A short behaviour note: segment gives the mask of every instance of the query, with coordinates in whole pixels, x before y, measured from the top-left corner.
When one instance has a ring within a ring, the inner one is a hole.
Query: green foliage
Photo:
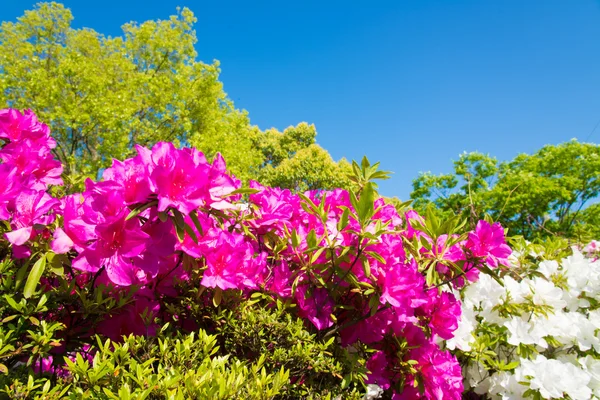
[[[351,184],[347,176],[352,171],[349,163],[344,158],[336,163],[326,151],[315,143],[316,131],[315,126],[302,123],[294,127],[289,127],[281,133],[273,129],[265,131],[263,135],[258,135],[256,144],[265,158],[259,173],[259,179],[262,183],[270,186],[286,188],[300,192],[308,190],[321,189],[325,190],[337,188],[349,188]]]
[[[0,26],[0,104],[20,109],[32,108],[41,120],[48,121],[58,145],[54,153],[65,166],[67,191],[80,188],[85,177],[96,177],[98,171],[110,165],[113,158],[123,159],[132,154],[135,144],[150,146],[159,141],[170,141],[180,145],[192,145],[203,151],[210,160],[219,151],[228,162],[229,169],[243,181],[262,177],[268,183],[299,190],[316,188],[320,189],[348,186],[343,174],[348,168],[345,162],[335,163],[324,149],[315,144],[315,126],[302,123],[281,133],[273,129],[263,132],[251,125],[247,113],[236,109],[224,91],[219,78],[220,69],[218,61],[208,64],[198,61],[194,46],[197,40],[193,27],[196,19],[188,8],[178,9],[176,14],[168,19],[124,24],[122,36],[109,37],[88,28],[72,29],[71,24],[73,17],[69,9],[58,3],[39,3],[34,10],[27,12],[15,22],[3,22]]]
[[[500,163],[492,157],[478,153],[463,154],[454,164],[454,174],[436,175],[426,172],[413,181],[413,191],[411,195],[416,209],[422,211],[430,204],[435,205],[444,217],[455,213],[469,218],[474,222],[487,214],[507,228],[511,234],[521,235],[528,239],[558,235],[584,241],[598,233],[597,223],[600,213],[598,206],[584,207],[591,201],[598,198],[600,187],[600,145],[572,141],[558,145],[547,145],[532,155],[522,154],[510,162]]]
[[[202,331],[186,334],[178,333],[170,337],[164,334],[166,325],[158,336],[147,338],[131,335],[121,343],[98,339],[95,347],[65,358],[67,369],[70,374],[56,379],[44,376],[35,380],[33,374],[23,374],[21,379],[16,379],[2,390],[11,398],[59,398],[58,392],[66,394],[68,399],[184,399],[197,398],[226,399],[271,399],[276,397],[287,383],[289,373],[281,367],[276,373],[267,373],[264,364],[265,357],[258,357],[256,362],[248,363],[225,356],[215,356],[218,350],[217,338]],[[36,383],[32,387],[27,385],[32,380]]]
[[[359,399],[365,374],[364,359],[345,351],[331,338],[322,338],[310,333],[302,320],[293,316],[282,302],[271,307],[268,297],[243,300],[234,293],[222,293],[221,307],[208,306],[197,298],[199,292],[193,288],[175,304],[168,307],[177,317],[153,336],[129,336],[121,344],[99,337],[95,348],[83,348],[80,336],[85,329],[109,314],[117,313],[130,303],[132,293],[123,293],[118,300],[107,294],[104,286],[94,287],[93,282],[81,285],[74,281],[70,283],[58,277],[62,284],[43,293],[36,288],[27,299],[22,293],[25,279],[18,271],[21,267],[11,261],[4,261],[0,266],[0,323],[0,397],[42,399],[72,398],[109,399],[186,399],[190,398],[241,399],[287,399],[297,398],[332,399],[341,394],[346,398]],[[65,360],[69,372],[40,373],[39,361],[53,355],[61,365],[60,357],[52,349],[64,346],[68,351]],[[213,332],[210,336],[202,329],[189,332],[178,323],[191,316],[202,322],[203,327]],[[63,323],[43,321],[40,317],[49,313],[62,319],[72,318],[76,323],[65,333]],[[82,331],[73,330],[73,326],[81,326]],[[53,273],[46,269],[45,274],[49,278]]]
[[[336,343],[335,338],[321,339],[307,330],[302,320],[294,317],[282,302],[271,305],[269,300],[263,301],[258,295],[235,310],[221,310],[213,318],[217,323],[216,332],[223,341],[222,347],[229,354],[239,359],[264,357],[264,364],[269,371],[275,371],[282,367],[289,373],[290,383],[281,398],[332,399],[340,395],[345,399],[360,399],[361,380],[366,377],[365,360],[351,354]],[[344,388],[342,383],[345,377],[349,382]],[[354,381],[350,383],[351,376]]]

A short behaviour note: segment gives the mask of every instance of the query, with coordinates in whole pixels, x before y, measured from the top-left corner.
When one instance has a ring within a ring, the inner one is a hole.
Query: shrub
[[[501,225],[480,221],[472,232],[464,232],[464,224],[456,218],[440,222],[429,212],[425,219],[411,210],[402,215],[376,195],[374,179],[388,176],[364,159],[361,164],[352,163],[357,191],[309,191],[301,195],[251,182],[249,188],[241,188],[240,181],[227,173],[224,160],[218,154],[210,164],[200,151],[159,142],[152,149],[136,146],[138,156],[122,161],[114,160],[98,183],[87,179],[84,192],[58,198],[55,185],[60,185],[61,165],[51,157],[55,142],[32,112],[0,111],[0,136],[6,143],[0,151],[0,181],[5,188],[0,196],[0,220],[4,221],[0,342],[3,393],[13,397],[96,396],[179,398],[183,397],[296,398],[360,397],[367,384],[378,385],[388,397],[459,399],[463,389],[461,371],[456,358],[438,345],[438,338],[451,339],[460,319],[460,303],[448,288],[458,288],[504,264],[510,254]]]
[[[583,249],[575,247],[569,252],[565,241],[561,246],[551,241],[546,248],[515,238],[515,252],[510,268],[502,278],[503,286],[486,276],[463,291],[463,303],[462,322],[448,346],[456,349],[463,366],[467,389],[477,394],[495,399],[518,398],[548,399],[555,398],[585,399],[600,398],[600,269],[597,242],[592,242]]]

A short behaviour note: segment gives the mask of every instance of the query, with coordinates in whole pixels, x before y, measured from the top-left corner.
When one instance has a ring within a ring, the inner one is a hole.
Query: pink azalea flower
[[[184,214],[188,214],[193,210],[203,205],[207,202],[205,190],[207,183],[209,168],[205,158],[198,152],[192,153],[177,149],[170,143],[161,142],[152,147],[152,158],[153,166],[150,179],[153,190],[158,195],[158,211],[164,211],[169,207],[175,208]]]
[[[210,203],[209,207],[222,210],[227,209],[234,208],[232,202],[238,200],[242,196],[236,195],[224,198],[227,195],[241,187],[241,181],[227,174],[226,165],[225,161],[219,152],[217,153],[213,161],[212,166],[209,170],[208,182]]]
[[[261,190],[260,192],[249,195],[250,202],[258,206],[256,218],[250,221],[251,225],[256,228],[259,234],[263,234],[270,230],[274,229],[277,233],[281,234],[284,232],[283,225],[290,226],[290,221],[292,217],[294,209],[291,199],[292,195],[290,191],[276,188],[266,188],[254,181],[250,181],[250,188]]]
[[[282,298],[289,298],[291,295],[291,278],[292,274],[288,266],[288,264],[285,260],[281,260],[273,267],[270,278],[266,284],[267,290],[277,295]]]
[[[423,217],[420,216],[415,210],[410,210],[405,213],[405,218],[407,227],[403,234],[409,239],[411,239],[416,236],[418,237],[424,234],[417,230],[412,226],[411,221],[412,220],[422,224],[424,223]]]
[[[137,268],[156,274],[157,270],[157,264],[155,258],[142,258],[142,253],[146,248],[149,236],[140,229],[135,220],[127,221],[123,218],[107,224],[99,225],[96,228],[97,239],[94,243],[84,249],[73,261],[73,268],[94,273],[104,266],[108,277],[113,283],[120,285],[127,286],[137,281]]]
[[[147,201],[151,193],[150,184],[147,165],[144,164],[142,157],[138,156],[131,159],[128,159],[123,162],[114,159],[112,166],[103,172],[103,179],[106,181],[112,181],[122,186],[124,204],[128,205]]]
[[[436,344],[430,344],[421,346],[411,351],[411,358],[418,362],[417,367],[423,379],[426,399],[443,400],[460,400],[463,392],[463,380],[461,367],[456,358],[450,352],[440,350]]]
[[[4,138],[14,142],[22,142],[27,140],[35,144],[36,148],[45,147],[52,149],[56,147],[56,143],[54,139],[50,137],[50,131],[47,125],[39,123],[36,116],[31,110],[27,110],[23,113],[15,109],[5,109],[0,111],[0,138]]]
[[[329,296],[327,290],[323,288],[314,288],[309,292],[307,284],[301,284],[296,289],[295,297],[298,305],[298,315],[302,318],[309,320],[317,329],[321,330],[329,327],[333,325],[333,321],[331,318],[331,314],[333,311],[333,301]]]
[[[91,224],[84,221],[83,218],[85,211],[81,202],[81,195],[75,194],[64,197],[62,200],[63,228],[57,228],[53,235],[54,239],[51,244],[52,250],[58,254],[63,254],[74,248],[80,253],[87,245],[87,243],[97,238],[94,228],[96,224]]]
[[[93,225],[111,222],[123,218],[128,215],[130,211],[125,205],[124,198],[124,194],[120,185],[112,181],[94,182],[88,178],[85,183],[86,189],[83,195],[84,199],[81,217],[86,223]]]
[[[264,253],[255,258],[255,252],[251,245],[247,243],[242,235],[220,231],[215,229],[206,236],[203,246],[206,249],[203,251],[207,267],[204,273],[201,284],[206,287],[218,287],[224,290],[229,289],[256,288],[259,281],[258,277],[262,276],[262,269],[264,269],[266,260]]]
[[[389,221],[389,228],[393,229],[397,227],[401,227],[403,222],[396,209],[392,204],[386,204],[384,198],[380,198],[375,201],[374,206],[377,211],[374,215],[373,218],[381,220],[384,223]]]
[[[110,316],[99,324],[98,328],[98,332],[115,341],[119,341],[124,336],[132,334],[142,336],[152,336],[156,335],[157,325],[153,323],[147,325],[142,317],[145,313],[149,320],[153,321],[153,317],[158,315],[160,309],[160,305],[151,290],[144,288],[137,291],[134,296],[134,301],[123,309],[116,315]]]
[[[376,313],[375,315],[369,317],[346,329],[341,332],[342,345],[350,345],[359,340],[363,343],[370,344],[378,342],[382,340],[386,334],[397,331],[401,331],[405,323],[400,320],[396,312],[392,309],[386,309]],[[370,309],[366,308],[365,314],[370,313]]]
[[[383,292],[380,300],[382,304],[388,303],[397,308],[406,310],[407,313],[411,313],[411,310],[425,301],[422,294],[425,281],[423,277],[418,271],[416,263],[413,258],[410,262],[403,264],[395,264],[387,266],[385,273],[378,280]]]
[[[453,332],[457,329],[461,313],[461,304],[452,293],[445,292],[439,293],[437,290],[433,289],[427,291],[428,302],[420,307],[419,311],[424,313],[429,318],[429,326],[432,332],[442,338],[447,340],[453,338]]]
[[[10,213],[9,208],[14,207],[14,201],[18,194],[21,187],[16,175],[16,167],[5,164],[0,164],[0,220],[6,220],[10,219]]]
[[[5,234],[8,241],[14,245],[21,245],[31,238],[34,231],[34,225],[46,225],[52,222],[54,217],[46,214],[61,203],[43,191],[24,190],[17,197],[15,201],[15,209],[11,225],[13,230]]]
[[[388,359],[383,351],[378,351],[367,361],[366,366],[369,371],[367,379],[365,383],[370,384],[376,384],[385,390],[389,389],[391,385],[391,379],[393,378],[393,374],[388,371],[389,360]]]
[[[496,267],[500,264],[509,266],[508,257],[512,251],[505,241],[504,228],[497,222],[491,225],[486,221],[482,220],[478,222],[474,232],[469,233],[465,247],[471,251],[474,256],[479,257],[483,257],[488,265],[492,267]]]

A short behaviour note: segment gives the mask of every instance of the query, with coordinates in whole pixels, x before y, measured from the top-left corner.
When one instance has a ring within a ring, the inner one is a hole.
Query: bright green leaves
[[[373,187],[373,183],[367,182],[363,187],[360,196],[356,209],[359,220],[359,222],[362,226],[369,221],[374,214],[374,210],[375,192]]]
[[[385,180],[390,178],[390,172],[386,171],[382,171],[378,170],[380,162],[378,162],[372,165],[370,163],[366,156],[362,159],[360,166],[356,161],[352,162],[352,173],[348,178],[358,186],[359,190],[363,188],[366,184],[374,180],[378,179]],[[372,183],[376,189],[377,185],[376,184]]]
[[[232,357],[220,355],[216,336],[206,334],[203,330],[186,334],[164,334],[170,330],[163,327],[155,338],[135,336],[125,337],[123,343],[98,340],[98,350],[93,360],[84,358],[81,353],[76,354],[73,360],[64,358],[73,379],[71,391],[74,395],[85,393],[93,398],[130,399],[162,398],[177,399],[199,398],[222,399],[238,398],[259,399],[272,398],[282,393],[289,380],[289,372],[287,368],[278,368],[275,372],[264,354],[251,362],[244,362]]]
[[[600,145],[572,141],[566,143],[546,146],[531,155],[521,154],[510,162],[500,163],[494,158],[480,153],[464,153],[454,164],[454,173],[438,175],[424,173],[414,180],[412,196],[417,211],[422,212],[432,203],[435,207],[435,213],[444,217],[456,214],[466,218],[473,224],[487,213],[513,234],[519,234],[527,239],[544,238],[555,235],[574,238],[584,241],[592,239],[600,232],[597,228],[599,219],[593,205],[586,209],[586,205],[600,193],[600,180],[597,173],[600,168]]]
[[[194,46],[198,39],[194,27],[196,19],[188,8],[178,9],[175,15],[161,20],[125,23],[121,36],[108,37],[89,28],[75,29],[71,27],[72,15],[69,9],[58,3],[40,3],[14,23],[4,22],[0,28],[0,103],[21,109],[34,108],[41,120],[50,121],[50,127],[58,143],[55,153],[65,167],[67,193],[82,186],[85,177],[96,177],[99,170],[109,166],[112,158],[122,159],[131,154],[134,144],[149,146],[159,141],[171,141],[178,145],[190,145],[198,148],[210,159],[220,152],[228,162],[228,169],[244,182],[258,178],[263,184],[296,190],[346,188],[352,185],[345,175],[352,167],[343,159],[336,163],[325,149],[316,144],[316,127],[305,122],[286,128],[282,133],[274,129],[262,131],[251,125],[247,112],[236,109],[234,103],[227,96],[219,79],[220,69],[218,61],[208,65],[199,61]]]
[[[44,272],[49,268],[51,272],[61,277],[64,273],[64,263],[68,263],[68,261],[64,255],[59,255],[52,252],[46,252],[48,253],[41,254],[30,269],[29,268],[31,258],[21,267],[17,273],[16,282],[16,287],[19,288],[24,276],[28,273],[23,290],[23,294],[25,298],[29,298],[33,296]],[[31,257],[34,258],[35,254]]]
[[[31,297],[35,290],[46,267],[46,255],[41,256],[34,264],[29,274],[27,281],[26,281],[23,294],[27,298]]]

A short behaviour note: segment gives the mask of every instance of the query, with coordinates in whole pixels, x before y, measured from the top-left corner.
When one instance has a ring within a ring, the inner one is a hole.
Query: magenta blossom
[[[331,318],[331,314],[334,306],[333,301],[328,294],[326,289],[320,288],[313,288],[312,290],[308,290],[309,286],[305,284],[301,284],[296,288],[295,296],[299,310],[299,315],[304,318],[310,321],[317,329],[321,330],[329,327],[333,325],[333,321]]]
[[[380,300],[382,304],[388,303],[399,309],[403,309],[410,314],[412,309],[424,302],[423,291],[425,281],[422,275],[418,272],[416,263],[414,259],[404,264],[395,264],[387,266],[386,273],[379,278],[379,284],[383,291]]]
[[[16,174],[16,168],[7,164],[0,164],[0,220],[8,220],[10,216],[9,208],[14,207],[14,201],[21,188],[20,182]]]
[[[152,148],[152,170],[150,180],[153,191],[158,197],[158,211],[165,211],[168,207],[172,207],[187,215],[193,210],[207,203],[206,192],[206,187],[208,180],[209,165],[203,155],[196,153],[191,154],[185,151],[176,149],[171,143],[160,142]]]
[[[256,288],[259,283],[265,267],[266,257],[265,253],[260,254],[255,258],[255,251],[242,235],[213,230],[204,240],[206,268],[201,284],[206,287],[218,287],[224,290],[229,289]]]
[[[506,245],[504,230],[501,225],[497,222],[491,225],[486,221],[482,220],[477,223],[475,231],[469,234],[465,247],[476,257],[483,257],[488,265],[492,267],[496,267],[500,264],[507,266],[509,265],[508,256],[513,252],[507,244]]]
[[[452,293],[444,292],[439,293],[436,289],[427,290],[428,301],[418,309],[425,314],[429,321],[429,326],[432,332],[442,338],[447,340],[453,338],[453,333],[458,327],[459,320],[461,315],[461,304]]]
[[[50,135],[50,130],[47,125],[39,123],[36,116],[31,110],[27,110],[22,113],[15,109],[5,109],[0,111],[0,138],[5,138],[12,142],[30,142],[37,148],[45,147],[51,149],[56,148],[56,142]]]
[[[127,221],[123,218],[109,224],[96,226],[96,231],[98,238],[94,243],[84,249],[73,261],[73,267],[80,270],[95,273],[102,267],[106,268],[108,278],[115,284],[128,286],[137,281],[136,270],[140,269],[157,274],[157,264],[155,259],[142,257],[142,253],[146,248],[149,236],[139,228],[137,221],[133,220]]]
[[[438,346],[434,344],[429,344],[417,348],[411,352],[411,358],[415,359],[418,363],[417,368],[423,379],[426,398],[434,400],[458,400],[462,399],[463,385],[462,370],[456,358],[450,352],[440,350]]]
[[[390,388],[393,375],[388,369],[389,361],[387,357],[384,352],[378,351],[367,361],[366,366],[369,370],[368,377],[365,383],[370,384],[375,384],[379,385],[382,389],[386,390]]]
[[[145,288],[137,291],[134,296],[134,301],[117,314],[99,324],[98,332],[106,336],[115,341],[119,341],[123,335],[127,336],[131,334],[145,336],[155,336],[158,326],[153,322],[160,310],[160,305],[151,290]]]
[[[147,165],[144,164],[142,157],[138,156],[121,162],[117,160],[113,160],[113,165],[102,173],[104,181],[111,181],[117,183],[122,186],[123,196],[123,202],[128,205],[147,201],[151,193],[150,184]]]
[[[5,234],[8,241],[14,245],[21,245],[31,238],[34,231],[34,225],[45,226],[53,221],[54,216],[48,214],[52,209],[60,204],[58,200],[51,197],[44,191],[24,190],[17,197],[15,201],[15,210],[13,214],[12,226],[13,230]]]
[[[80,252],[86,247],[88,242],[95,240],[97,236],[95,232],[95,225],[85,222],[82,218],[85,212],[81,200],[81,194],[68,195],[62,199],[63,229],[59,228],[56,229],[53,236],[54,239],[51,245],[52,250],[59,255],[67,252],[73,248]]]
[[[290,221],[292,217],[294,209],[292,202],[293,197],[290,191],[276,188],[266,188],[254,181],[250,181],[250,188],[261,190],[260,192],[250,195],[250,201],[257,206],[256,214],[256,218],[250,222],[252,226],[256,228],[259,233],[263,234],[272,229],[281,235],[284,231],[283,226],[285,225],[290,226]]]

